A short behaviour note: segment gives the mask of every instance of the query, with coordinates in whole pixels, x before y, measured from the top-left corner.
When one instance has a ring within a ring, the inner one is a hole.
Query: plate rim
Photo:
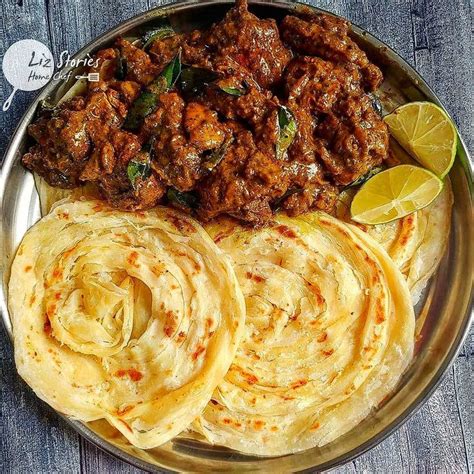
[[[325,462],[304,469],[328,470],[354,460],[386,439],[404,424],[422,408],[444,379],[455,361],[467,337],[474,318],[474,289],[471,281],[471,288],[462,325],[449,351],[444,354],[444,360],[426,386],[412,403],[403,409],[400,415],[379,432],[352,450]],[[419,72],[386,43],[370,32],[351,22],[351,28],[378,48],[383,48],[386,54],[405,70],[429,98],[443,110],[454,123],[458,136],[458,154],[460,148],[465,156],[462,162],[468,181],[471,199],[471,211],[473,206],[474,163],[456,124],[437,95]],[[117,24],[92,40],[73,54],[72,59],[82,58],[87,52],[94,51],[101,44],[108,42],[123,32],[159,16],[174,13],[193,7],[199,8],[217,4],[230,5],[235,3],[231,0],[187,0],[151,8]],[[31,123],[39,103],[59,85],[55,81],[51,81],[39,91],[19,121],[6,147],[1,165],[0,188],[0,229],[3,229],[3,202],[9,173],[15,161],[20,143],[26,132],[27,126]],[[58,415],[79,434],[105,452],[140,469],[150,472],[163,471],[176,473],[165,465],[151,464],[127,453],[99,436],[84,424],[53,410]],[[5,276],[9,272],[2,257],[0,264],[0,275],[2,282],[0,289],[0,310],[2,322],[9,340],[13,346],[10,317],[8,313]],[[340,18],[344,17],[323,9],[292,0],[250,0],[249,5],[272,6],[288,10],[297,10],[303,7],[330,14]],[[69,66],[60,70],[66,73],[76,68]],[[279,457],[268,458],[261,459],[275,459]]]

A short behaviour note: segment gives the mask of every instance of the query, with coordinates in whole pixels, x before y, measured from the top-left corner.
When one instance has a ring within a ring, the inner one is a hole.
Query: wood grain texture
[[[473,125],[474,96],[472,92],[473,74],[472,28],[473,16],[470,0],[321,0],[306,2],[342,15],[381,38],[419,71],[443,101],[455,120],[470,149],[473,144]],[[474,392],[474,331],[470,335],[454,367],[425,406],[400,429],[374,449],[352,462],[331,472],[336,473],[456,473],[473,472],[474,446],[474,412],[472,400]],[[47,407],[36,399],[28,388],[17,377],[13,366],[11,347],[2,329],[0,333],[0,416],[0,471],[8,473],[39,472],[104,473],[135,473],[139,471],[109,456],[79,437]],[[100,2],[89,0],[3,0],[0,8],[0,56],[15,41],[26,38],[35,38],[49,45],[55,57],[63,50],[73,53],[92,39],[123,20],[152,7],[172,2],[156,0],[107,0]],[[0,113],[0,150],[2,154],[18,120],[34,97],[34,93],[19,92],[8,114]],[[2,77],[0,81],[0,98],[3,103],[12,88]]]

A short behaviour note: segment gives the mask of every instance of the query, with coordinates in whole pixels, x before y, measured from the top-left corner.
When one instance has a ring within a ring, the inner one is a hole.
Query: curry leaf
[[[131,184],[134,189],[136,188],[136,182],[137,178],[145,179],[149,177],[151,173],[149,158],[149,154],[146,154],[147,159],[143,161],[138,161],[140,160],[134,159],[130,160],[127,167],[127,175]]]
[[[175,35],[175,31],[173,29],[170,25],[164,25],[149,31],[142,37],[142,42],[143,44],[142,49],[145,50],[155,41],[164,39]]]
[[[279,137],[276,148],[277,156],[280,159],[289,147],[294,139],[297,130],[297,126],[296,121],[293,114],[288,108],[284,106],[280,106],[278,114]]]
[[[207,86],[211,83],[218,79],[218,74],[212,71],[207,69],[189,66],[183,68],[181,73],[180,80],[180,85],[181,89],[185,94],[190,95],[197,95],[203,88]]]
[[[128,113],[124,123],[123,128],[129,130],[137,130],[141,125],[145,117],[149,115],[155,111],[158,105],[158,97],[161,93],[165,92],[171,88],[179,77],[181,69],[180,51],[163,70],[160,74],[148,87],[133,103]]]
[[[219,84],[219,88],[223,91],[230,95],[236,96],[239,97],[246,94],[247,90],[246,88],[242,87],[234,87],[220,86]]]
[[[117,64],[115,74],[116,79],[120,80],[124,80],[127,74],[127,63],[126,58],[122,57],[123,56],[118,56],[117,59]]]
[[[215,167],[219,165],[219,164],[225,156],[226,153],[229,146],[232,143],[233,139],[232,137],[227,140],[217,149],[212,152],[202,164],[203,167],[209,171],[212,171]]]
[[[127,130],[137,130],[140,126],[144,118],[156,110],[158,99],[157,95],[155,93],[148,91],[144,91],[133,103],[128,113],[124,123],[123,128]]]
[[[167,90],[171,88],[176,82],[181,73],[181,67],[182,69],[181,60],[181,52],[180,50],[173,59],[163,70],[160,75],[165,78],[166,82],[166,86]]]

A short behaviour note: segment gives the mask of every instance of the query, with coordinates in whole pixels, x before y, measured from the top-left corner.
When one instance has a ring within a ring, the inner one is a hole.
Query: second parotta
[[[294,219],[279,217],[273,226],[257,231],[245,229],[230,221],[220,221],[208,229],[217,244],[232,257],[237,277],[245,297],[247,311],[245,333],[234,360],[225,378],[218,386],[204,412],[192,426],[211,443],[223,445],[243,452],[261,455],[280,455],[326,444],[353,428],[392,391],[412,357],[414,340],[414,314],[406,281],[380,245],[357,228],[343,223],[327,215],[318,213],[311,216]]]

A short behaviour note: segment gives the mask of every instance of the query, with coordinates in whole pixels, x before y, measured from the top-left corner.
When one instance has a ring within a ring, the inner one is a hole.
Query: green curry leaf
[[[233,139],[232,137],[224,142],[220,147],[215,150],[203,161],[202,166],[209,171],[211,171],[216,167],[217,167],[224,157],[230,144],[232,143]]]
[[[123,128],[127,130],[137,130],[140,126],[144,118],[156,110],[158,99],[157,95],[155,93],[148,91],[144,91],[133,103],[131,107],[128,112],[127,116],[123,125]]]
[[[280,106],[278,114],[279,137],[276,148],[277,157],[281,158],[285,152],[289,147],[293,141],[297,131],[297,124],[293,114],[288,108],[284,106]]]
[[[218,74],[213,71],[206,69],[192,66],[188,66],[183,68],[181,73],[180,80],[180,87],[183,92],[187,95],[192,96],[197,95],[203,88],[207,86],[211,83],[218,79]]]
[[[156,110],[158,105],[158,96],[167,91],[174,85],[181,72],[181,53],[179,52],[168,65],[167,64],[161,73],[133,103],[128,113],[123,126],[124,129],[133,131],[139,129],[144,119]]]
[[[219,84],[219,88],[223,91],[230,95],[239,97],[245,95],[247,91],[247,89],[243,87],[234,87],[220,86]]]
[[[181,52],[180,50],[173,59],[163,70],[160,75],[165,78],[166,82],[166,91],[172,87],[173,87],[181,73],[182,64],[181,63]]]
[[[142,42],[143,44],[142,49],[145,50],[155,41],[164,39],[175,35],[175,31],[173,29],[170,25],[164,25],[149,31],[142,37]]]
[[[151,175],[151,171],[149,158],[149,154],[145,152],[146,159],[143,161],[137,157],[129,161],[127,168],[127,175],[131,184],[134,189],[136,189],[136,182],[138,178],[145,179]]]

